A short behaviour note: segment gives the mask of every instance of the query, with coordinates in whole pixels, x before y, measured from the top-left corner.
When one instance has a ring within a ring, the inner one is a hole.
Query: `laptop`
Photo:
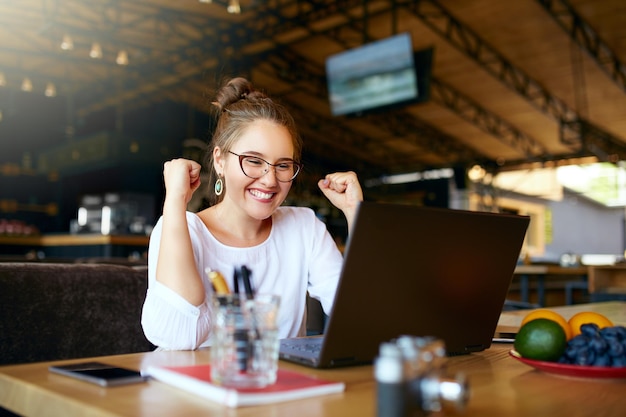
[[[448,355],[465,354],[484,350],[490,346],[511,281],[530,219],[525,216],[425,207],[401,204],[364,202],[359,207],[344,253],[344,261],[333,307],[326,324],[323,336],[281,339],[280,359],[317,368],[328,368],[372,363],[378,353],[380,344],[403,335],[436,337],[444,341]]]

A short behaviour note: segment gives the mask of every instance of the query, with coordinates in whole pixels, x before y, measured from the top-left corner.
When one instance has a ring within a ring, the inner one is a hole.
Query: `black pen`
[[[240,276],[238,267],[237,269],[236,267],[234,271],[233,284],[233,293],[237,295],[239,294],[239,282]]]
[[[261,335],[257,323],[256,313],[254,310],[254,290],[253,290],[250,278],[251,272],[245,265],[241,266],[238,276],[242,279],[247,301],[248,300],[252,300],[252,304],[249,307],[249,311],[251,314],[251,321],[253,333],[253,340],[261,340]],[[254,357],[254,352],[255,348],[253,343],[249,343],[248,349],[248,353],[249,357]]]
[[[247,299],[253,299],[254,297],[254,291],[251,283],[250,274],[251,272],[244,264],[241,268],[241,278],[242,278],[245,291]]]

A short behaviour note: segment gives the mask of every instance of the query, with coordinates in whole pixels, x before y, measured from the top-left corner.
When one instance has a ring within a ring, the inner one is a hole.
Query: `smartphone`
[[[149,377],[141,374],[141,372],[130,369],[119,367],[99,362],[84,362],[75,364],[50,366],[49,371],[55,373],[85,381],[106,387],[123,385],[137,383],[146,381]]]
[[[495,343],[513,343],[515,340],[516,333],[512,332],[496,332],[492,340]]]

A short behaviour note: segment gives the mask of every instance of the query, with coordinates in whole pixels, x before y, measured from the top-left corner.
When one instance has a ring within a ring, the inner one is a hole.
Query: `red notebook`
[[[196,365],[192,366],[162,367],[153,366],[148,368],[147,374],[156,380],[196,394],[206,399],[220,403],[229,407],[236,407],[258,405],[294,400],[333,393],[343,392],[345,388],[344,382],[329,381],[316,378],[296,372],[279,369],[276,383],[264,388],[232,388],[219,386],[212,383],[210,376],[210,365]]]

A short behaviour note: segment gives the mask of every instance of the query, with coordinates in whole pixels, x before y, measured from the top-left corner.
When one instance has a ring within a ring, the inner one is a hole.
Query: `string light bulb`
[[[33,86],[31,80],[27,77],[25,77],[22,82],[21,89],[22,91],[27,92],[31,92],[33,88]]]
[[[55,85],[51,82],[47,82],[46,87],[44,93],[46,97],[55,97],[57,94]]]
[[[74,46],[72,38],[68,35],[67,34],[63,36],[63,38],[62,42],[60,46],[61,49],[66,51],[71,50],[75,47]]]
[[[229,0],[229,2],[227,8],[228,13],[235,14],[239,14],[241,11],[239,0]]]
[[[116,63],[119,65],[124,66],[129,64],[129,60],[127,52],[124,50],[120,50],[118,54],[116,59]]]
[[[99,43],[95,42],[94,42],[89,53],[89,56],[94,59],[101,59],[103,55],[102,49]]]

